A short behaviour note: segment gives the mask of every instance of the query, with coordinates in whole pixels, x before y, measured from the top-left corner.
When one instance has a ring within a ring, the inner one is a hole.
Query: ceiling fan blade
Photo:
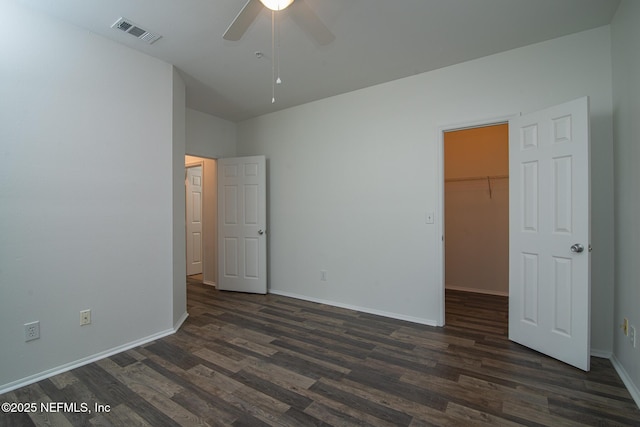
[[[313,39],[321,46],[331,43],[336,38],[333,34],[325,25],[316,14],[308,5],[304,0],[295,0],[290,7],[292,12],[292,17],[296,23],[300,26],[302,30],[310,34]]]
[[[249,0],[235,18],[231,24],[224,33],[223,37],[225,40],[236,41],[240,40],[248,28],[256,18],[263,8],[263,6],[260,0]]]

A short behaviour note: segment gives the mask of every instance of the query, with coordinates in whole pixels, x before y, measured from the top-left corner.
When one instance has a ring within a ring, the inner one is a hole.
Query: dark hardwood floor
[[[577,425],[607,426],[640,425],[640,412],[608,360],[592,358],[592,370],[588,374],[507,341],[507,298],[447,291],[447,327],[435,328],[274,295],[266,296],[220,292],[201,284],[188,284],[188,308],[190,316],[178,333],[145,345],[0,396],[0,402],[49,402],[86,403],[90,411],[18,414],[0,414],[0,426],[154,426],[245,425],[325,426],[370,425],[378,426],[491,425],[564,426]],[[94,404],[109,405],[109,412],[96,413]]]

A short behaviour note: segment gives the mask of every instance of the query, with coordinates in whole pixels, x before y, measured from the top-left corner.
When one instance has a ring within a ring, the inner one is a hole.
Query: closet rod
[[[472,181],[481,180],[485,181],[488,179],[507,179],[510,177],[507,175],[494,175],[492,176],[483,176],[471,177],[459,178],[445,179],[445,182],[453,182],[468,181]]]

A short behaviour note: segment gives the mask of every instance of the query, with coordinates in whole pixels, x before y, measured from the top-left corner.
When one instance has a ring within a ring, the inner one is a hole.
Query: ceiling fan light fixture
[[[294,0],[260,0],[261,3],[266,7],[271,10],[276,11],[282,10],[288,7]]]

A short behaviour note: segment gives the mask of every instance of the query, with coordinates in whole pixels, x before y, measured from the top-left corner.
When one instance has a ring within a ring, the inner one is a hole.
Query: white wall
[[[445,183],[445,280],[447,290],[448,289],[505,296],[509,295],[509,179],[491,179],[491,192],[488,183],[485,179],[469,181],[451,181]]]
[[[217,206],[216,163],[212,159],[236,156],[236,124],[214,116],[191,109],[186,109],[186,153],[204,158],[204,177],[205,189],[203,197],[203,209],[205,216],[203,223],[203,231],[204,237],[203,246],[205,261],[203,275],[205,284],[216,285],[218,272],[217,263]]]
[[[85,360],[173,331],[175,315],[172,304],[181,293],[174,293],[173,227],[174,223],[173,196],[173,75],[172,66],[67,24],[33,13],[11,1],[0,2],[0,14],[5,22],[0,31],[0,248],[0,392]],[[41,339],[24,343],[23,323],[40,320]],[[79,311],[92,309],[92,325],[79,327]]]
[[[172,182],[172,196],[173,252],[173,300],[171,306],[173,313],[173,324],[175,330],[183,323],[187,316],[186,279],[186,231],[185,227],[186,219],[185,205],[186,193],[184,175],[184,165],[186,138],[186,89],[185,84],[175,67],[172,67],[172,95],[173,99],[172,110],[173,117],[172,122],[172,169],[173,173]]]
[[[210,158],[233,157],[236,153],[236,124],[232,122],[201,112],[187,108],[186,113],[186,152],[191,155]]]
[[[592,126],[593,214],[594,226],[592,340],[594,350],[611,351],[613,258],[612,187],[612,109],[610,31],[608,26],[307,104],[246,121],[238,124],[238,155],[265,154],[269,160],[269,213],[270,291],[336,303],[434,324],[440,317],[442,278],[440,218],[434,226],[425,224],[426,211],[441,211],[439,128],[537,110],[586,95],[591,97]],[[327,282],[320,282],[320,270],[328,270]]]
[[[640,36],[640,1],[623,0],[612,23],[613,89],[614,108],[615,172],[615,254],[615,297],[614,324],[611,329],[614,340],[614,363],[634,396],[636,403],[640,406],[640,337],[636,349],[618,327],[625,317],[635,326],[640,335],[640,265],[638,261],[640,252],[640,229],[637,222],[640,217],[640,171],[638,167],[640,160],[640,129],[637,124],[640,117]]]

